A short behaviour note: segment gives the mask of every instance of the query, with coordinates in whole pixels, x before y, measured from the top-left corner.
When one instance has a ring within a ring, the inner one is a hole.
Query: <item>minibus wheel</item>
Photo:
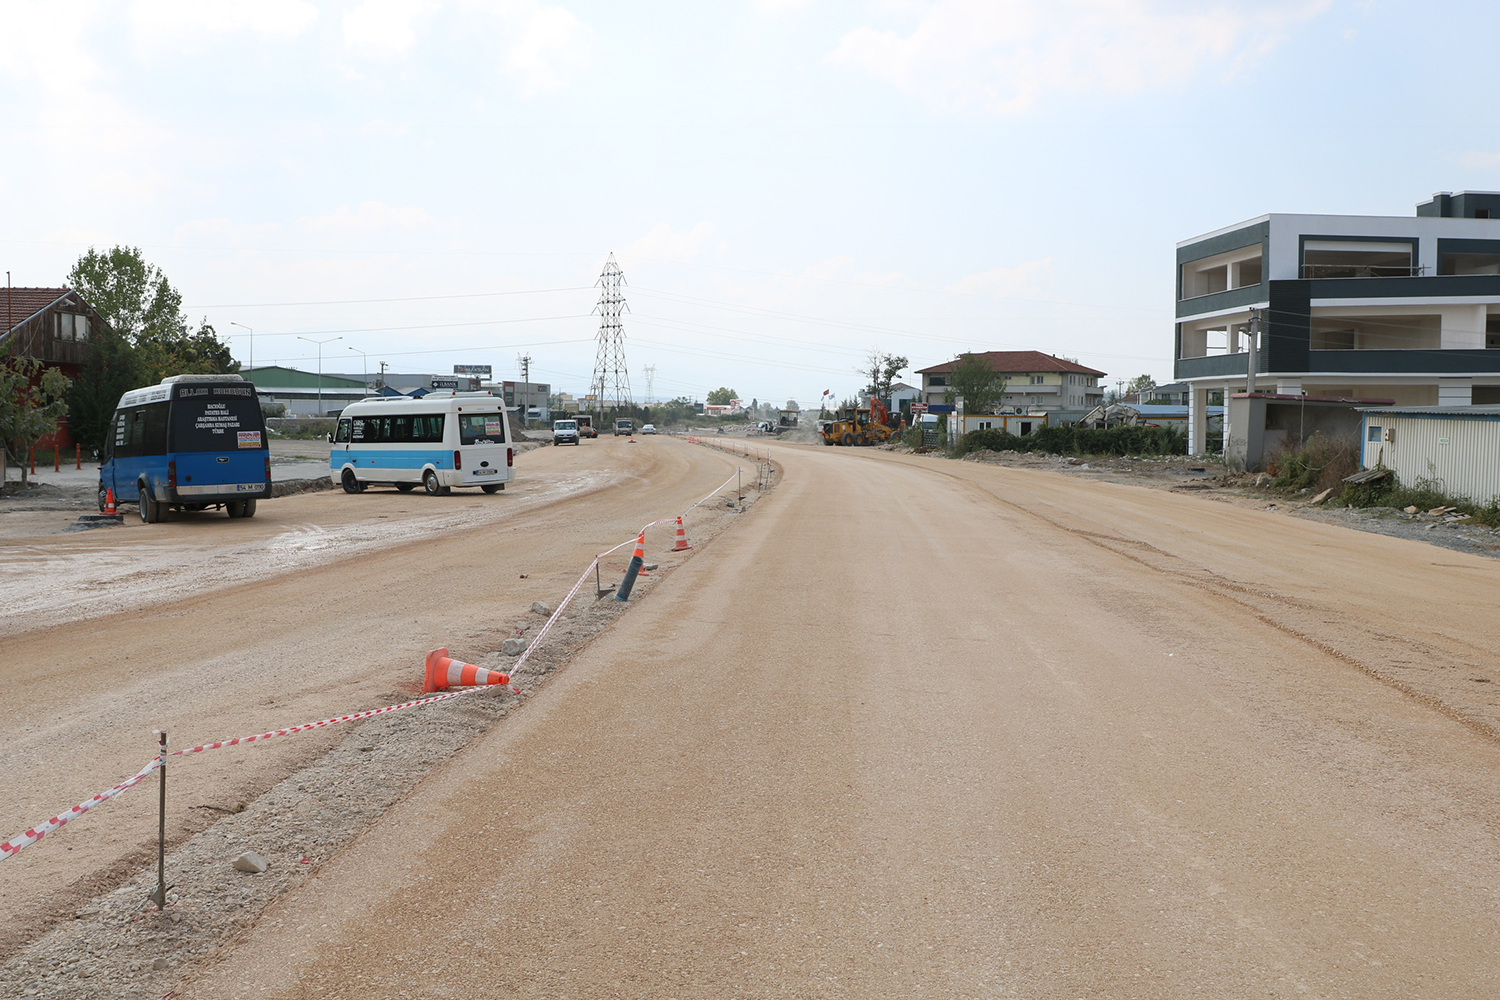
[[[105,512],[108,501],[108,489],[101,480],[98,489],[98,504],[100,513]]]
[[[504,488],[504,484],[483,484],[481,487],[482,491],[487,494],[493,494],[500,491]]]
[[[143,523],[158,523],[161,519],[161,506],[153,499],[148,485],[143,482],[139,485],[139,498],[138,507],[140,516]]]
[[[352,470],[347,468],[343,470],[341,481],[342,487],[347,494],[356,494],[362,492],[365,488],[365,484],[359,481]]]
[[[431,496],[435,496],[440,495],[443,491],[435,472],[430,469],[424,473],[422,482],[425,492]]]
[[[416,484],[404,482],[394,484],[397,490],[403,493],[408,493],[414,490]]]

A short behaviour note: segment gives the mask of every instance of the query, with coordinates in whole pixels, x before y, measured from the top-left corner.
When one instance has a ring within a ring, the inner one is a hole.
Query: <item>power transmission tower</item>
[[[627,307],[621,290],[623,275],[611,252],[597,283],[602,292],[595,310],[602,318],[597,336],[598,350],[591,386],[598,411],[602,414],[611,410],[628,413],[633,406],[624,351],[621,314]]]
[[[644,369],[646,384],[646,397],[645,401],[648,405],[654,400],[653,389],[654,376],[657,368],[653,365],[648,365]]]

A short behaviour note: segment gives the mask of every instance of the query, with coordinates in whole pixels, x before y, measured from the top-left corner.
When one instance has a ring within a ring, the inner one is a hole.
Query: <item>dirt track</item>
[[[733,473],[734,462],[714,451],[609,439],[576,449],[541,448],[518,457],[518,482],[492,497],[474,491],[436,498],[376,489],[355,497],[329,491],[265,501],[250,522],[208,512],[149,527],[130,515],[122,528],[10,540],[0,550],[8,571],[0,581],[7,614],[0,628],[0,662],[8,694],[0,712],[0,826],[7,836],[134,773],[151,755],[152,729],[165,728],[178,748],[401,701],[419,688],[422,656],[437,645],[472,658],[497,648],[532,600],[557,601],[595,554],[629,537],[651,513],[680,510]],[[155,855],[155,796],[133,791],[0,868],[0,955]],[[344,734],[335,730],[267,743],[254,756],[206,754],[174,772],[173,787],[182,802],[233,806],[247,801],[320,754]],[[212,821],[213,812],[175,813],[168,833],[174,841]]]
[[[180,983],[177,997],[814,996],[1221,996],[1480,997],[1500,993],[1500,868],[1497,568],[1492,560],[1179,495],[1028,471],[838,449],[772,445],[786,477],[736,528],[671,575],[532,702],[448,765],[264,917],[216,963]],[[353,624],[379,647],[367,664],[342,665],[336,615],[301,573],[203,598],[223,641],[237,652],[235,679],[198,707],[284,722],[290,708],[256,704],[284,684],[293,716],[388,690],[394,663],[483,618],[502,593],[505,523],[364,556],[339,574],[357,598],[385,603]],[[80,702],[38,674],[21,689],[38,704],[5,717],[7,773],[96,733],[47,720]],[[643,477],[636,506],[661,503],[669,476],[706,476],[704,450],[665,440],[634,452],[607,451]],[[276,637],[236,631],[226,597],[241,592],[286,630]],[[401,570],[422,557],[477,581],[456,598]],[[158,642],[207,627],[192,601],[163,605],[191,623],[151,616]],[[582,502],[566,499],[528,515],[559,538]],[[559,581],[600,541],[628,531],[632,514],[560,557]],[[35,663],[46,647],[35,633],[6,640],[7,662]],[[46,874],[62,839],[33,848],[30,871]],[[88,623],[95,634],[141,628],[139,615]],[[142,697],[146,677],[108,693],[116,703]],[[302,643],[315,648],[292,669],[274,663]],[[103,839],[123,821],[78,823]],[[268,671],[241,685],[246,661]],[[192,691],[192,670],[168,678]]]

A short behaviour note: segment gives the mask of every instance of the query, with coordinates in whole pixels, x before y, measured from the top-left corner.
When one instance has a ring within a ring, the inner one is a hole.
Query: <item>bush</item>
[[[1291,490],[1309,489],[1320,492],[1331,488],[1340,496],[1343,478],[1360,470],[1360,449],[1357,440],[1350,438],[1330,438],[1320,433],[1315,433],[1300,445],[1275,451],[1266,461],[1267,471],[1273,478],[1273,486]]]
[[[1187,434],[1172,428],[1151,426],[1125,426],[1103,429],[1095,429],[1073,426],[1045,426],[1024,437],[1013,435],[997,428],[970,432],[961,438],[954,452],[956,458],[977,450],[1032,452],[1073,455],[1187,455]]]
[[[1491,527],[1500,527],[1500,498],[1492,499],[1487,504],[1479,505],[1465,499],[1450,497],[1436,481],[1420,478],[1409,484],[1401,484],[1393,473],[1385,479],[1367,484],[1347,485],[1339,498],[1342,502],[1355,507],[1384,507],[1403,508],[1414,506],[1423,511],[1445,506],[1452,507],[1467,515],[1476,523]]]
[[[268,430],[271,434],[289,439],[311,440],[326,438],[336,427],[336,418],[300,417],[298,418],[268,418],[266,422]]]

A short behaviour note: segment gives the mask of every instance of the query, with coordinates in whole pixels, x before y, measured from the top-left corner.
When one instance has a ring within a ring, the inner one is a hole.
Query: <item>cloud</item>
[[[312,27],[320,14],[316,6],[303,0],[256,0],[252,4],[234,0],[136,0],[130,5],[129,14],[137,44],[152,47],[167,45],[190,46],[208,37],[247,31],[264,37],[281,39],[295,37]]]
[[[1012,268],[997,267],[969,275],[946,287],[945,291],[961,294],[988,296],[1001,299],[1013,296],[1035,294],[1038,286],[1051,272],[1052,258],[1047,258],[1026,262]]]
[[[828,58],[832,63],[859,69],[941,109],[1012,113],[1025,111],[1046,93],[1091,91],[1120,95],[1179,84],[1207,69],[1229,76],[1282,43],[1289,29],[1328,10],[1333,0],[1274,0],[1264,3],[1203,3],[1190,0],[910,0],[885,7],[914,21],[907,32],[865,25],[847,33]]]
[[[521,78],[523,96],[528,98],[564,87],[593,60],[594,38],[592,29],[566,8],[525,1],[502,4],[501,11],[509,41],[506,47],[504,62],[505,70]]]
[[[431,0],[364,0],[357,5],[345,11],[342,20],[343,39],[346,47],[362,55],[374,57],[386,57],[403,55],[413,47],[417,40],[417,21],[437,7]]]
[[[1462,154],[1458,159],[1461,166],[1470,169],[1483,170],[1492,169],[1500,165],[1500,153],[1475,151]]]
[[[417,232],[432,231],[442,228],[428,212],[416,207],[391,206],[379,201],[365,201],[356,206],[345,205],[326,215],[300,217],[295,226],[306,235],[337,245],[340,241],[363,241],[374,235],[390,233],[405,235]],[[365,245],[356,242],[345,245]]]
[[[625,247],[621,252],[622,256],[674,261],[693,261],[709,253],[722,254],[728,250],[728,243],[718,239],[713,225],[707,221],[701,221],[687,232],[681,233],[674,230],[669,223],[659,223],[643,237]]]

